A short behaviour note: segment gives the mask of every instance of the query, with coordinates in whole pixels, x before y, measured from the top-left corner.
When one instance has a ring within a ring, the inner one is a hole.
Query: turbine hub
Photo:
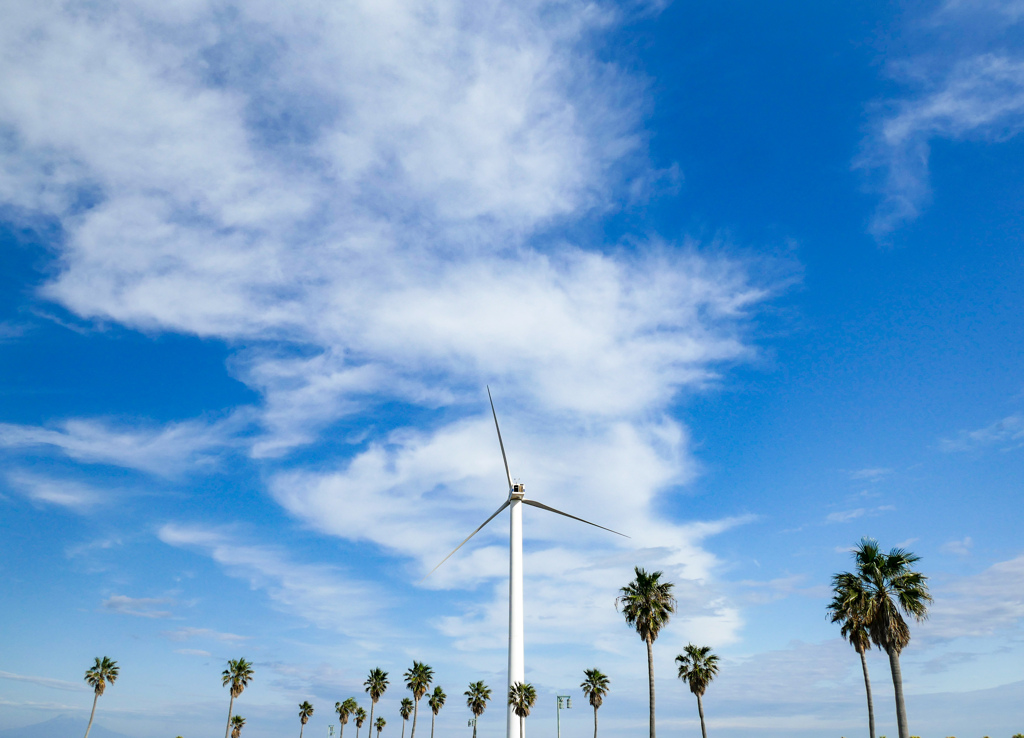
[[[512,486],[510,493],[510,499],[516,500],[520,500],[524,499],[525,495],[525,485],[519,482],[515,482]]]

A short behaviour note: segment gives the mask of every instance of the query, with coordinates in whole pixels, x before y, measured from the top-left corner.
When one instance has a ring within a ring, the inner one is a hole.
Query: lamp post
[[[556,698],[557,701],[556,714],[557,738],[560,738],[560,709],[571,709],[572,706],[571,701],[571,696],[565,695],[557,695]]]

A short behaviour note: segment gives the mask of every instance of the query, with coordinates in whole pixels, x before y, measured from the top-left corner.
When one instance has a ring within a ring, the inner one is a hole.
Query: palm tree
[[[405,725],[409,717],[413,713],[414,707],[413,701],[406,697],[407,698],[402,698],[400,705],[400,715],[403,720],[402,729],[402,738],[404,738]]]
[[[485,710],[487,703],[491,697],[492,691],[483,681],[478,681],[469,684],[469,688],[464,694],[467,698],[467,705],[471,710],[474,716],[473,727],[473,738],[476,738],[476,722]]]
[[[351,714],[359,707],[355,699],[351,697],[342,702],[337,702],[334,709],[339,716],[340,725],[339,738],[343,738],[343,730],[349,719]]]
[[[356,738],[358,738],[360,730],[367,716],[364,708],[360,707],[357,707],[354,714],[357,730]]]
[[[594,709],[594,736],[597,737],[598,717],[598,708],[602,705],[604,696],[608,693],[610,679],[596,668],[584,671],[585,679],[580,685],[585,695]]]
[[[371,699],[370,724],[373,725],[373,713],[376,704],[385,692],[389,684],[388,673],[379,668],[373,668],[369,674],[367,679],[364,683],[365,691],[370,695]]]
[[[536,701],[536,689],[529,683],[516,682],[510,689],[508,699],[508,704],[512,706],[514,712],[520,719],[520,738],[524,738],[525,726],[525,719],[529,714]]]
[[[386,720],[382,717],[378,717],[374,725],[375,725],[377,732],[377,736],[379,737],[383,729],[386,725]]]
[[[418,702],[430,687],[433,677],[433,671],[431,667],[424,663],[418,662],[414,660],[413,665],[404,675],[406,682],[406,686],[413,692],[414,702],[413,723],[410,738],[415,738],[415,733],[418,714]]]
[[[228,660],[228,668],[222,672],[222,686],[230,686],[230,695],[228,721],[224,738],[228,738],[231,727],[231,719],[233,707],[233,700],[241,694],[254,675],[252,664],[243,658],[235,660]]]
[[[649,726],[650,738],[655,738],[655,690],[652,646],[660,631],[668,622],[671,614],[675,612],[676,601],[671,594],[674,587],[672,583],[659,581],[662,575],[661,571],[649,573],[639,567],[635,567],[635,580],[620,589],[620,595],[616,600],[616,607],[622,606],[622,611],[628,625],[634,628],[647,645],[649,683]]]
[[[684,653],[677,656],[675,661],[679,664],[678,671],[678,677],[689,685],[690,691],[697,696],[697,700],[703,738],[707,738],[704,714],[702,703],[702,697],[707,687],[717,674],[719,657],[711,652],[711,648],[707,646],[698,647],[690,643],[684,649]]]
[[[887,554],[883,554],[875,540],[864,537],[854,549],[858,577],[863,587],[863,605],[866,625],[873,642],[888,654],[895,692],[899,738],[909,738],[899,656],[910,640],[909,628],[900,611],[920,622],[927,618],[927,606],[932,600],[928,590],[927,577],[911,568],[921,558],[900,548],[894,548]]]
[[[299,705],[300,729],[300,738],[302,738],[302,735],[305,725],[314,712],[314,707],[307,701],[305,701]]]
[[[841,636],[851,644],[860,656],[865,685],[867,700],[870,738],[875,738],[875,724],[871,686],[865,652],[871,648],[871,640],[866,621],[866,605],[867,599],[863,584],[856,575],[845,572],[833,576],[833,600],[827,607],[832,623],[841,623]]]
[[[432,694],[428,700],[428,704],[432,710],[431,729],[431,738],[434,738],[434,726],[436,717],[440,710],[444,706],[446,699],[446,695],[440,686],[436,686]]]
[[[246,722],[245,718],[238,715],[234,715],[231,720],[231,723],[233,727],[231,733],[231,738],[240,738],[240,733]]]
[[[85,672],[84,680],[94,689],[94,701],[90,718],[85,735],[88,738],[94,718],[98,697],[104,693],[107,684],[114,684],[119,676],[119,668],[116,661],[105,657],[95,657],[95,664]]]

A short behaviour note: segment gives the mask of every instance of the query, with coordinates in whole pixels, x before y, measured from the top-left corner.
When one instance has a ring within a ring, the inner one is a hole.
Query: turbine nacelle
[[[509,500],[523,500],[525,496],[525,485],[518,482],[511,486],[509,494]]]

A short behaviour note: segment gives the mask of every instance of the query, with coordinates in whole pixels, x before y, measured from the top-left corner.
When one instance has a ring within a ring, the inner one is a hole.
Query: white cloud
[[[199,649],[177,649],[173,652],[184,655],[192,655],[204,657],[210,657],[211,653],[207,651]]]
[[[34,502],[67,508],[76,512],[85,512],[107,501],[108,495],[80,482],[66,479],[57,479],[32,473],[18,471],[5,474],[6,481],[17,491]]]
[[[224,531],[206,527],[170,524],[160,527],[158,537],[169,545],[198,550],[222,566],[228,575],[248,581],[253,588],[265,591],[275,606],[321,627],[356,634],[363,632],[354,629],[367,628],[366,622],[376,612],[387,604],[389,598],[368,585],[345,577],[338,568],[325,565],[297,563],[278,547],[240,544]],[[217,634],[221,639],[230,634]]]
[[[104,609],[121,614],[139,617],[160,619],[173,617],[172,613],[167,610],[156,609],[173,603],[173,601],[165,598],[134,598],[123,595],[112,595],[102,603]]]
[[[1024,555],[1013,559],[996,563],[978,574],[957,579],[933,589],[932,594],[935,599],[928,620],[919,627],[923,638],[936,639],[947,639],[991,636],[1015,630],[1024,622]]]
[[[936,138],[962,140],[970,138],[995,142],[1015,136],[1024,126],[1024,59],[1001,52],[987,52],[959,58],[948,70],[932,70],[929,60],[914,60],[896,66],[902,75],[923,86],[920,94],[895,103],[891,112],[881,116],[866,140],[856,166],[878,176],[877,188],[883,199],[871,222],[871,231],[878,237],[883,237],[904,223],[914,220],[931,197],[928,179],[929,141]]]
[[[215,640],[228,643],[232,643],[241,642],[249,639],[249,637],[230,633],[221,632],[205,628],[186,627],[182,627],[171,631],[166,631],[162,634],[173,641],[185,641],[194,638]]]
[[[961,556],[966,556],[970,555],[970,551],[973,546],[972,537],[968,536],[961,540],[956,540],[945,543],[941,546],[941,550],[950,553]]]
[[[1021,447],[1024,443],[1024,416],[1015,413],[980,429],[960,432],[955,438],[940,440],[940,447],[943,451],[952,452],[959,452],[980,450],[989,447],[1000,447],[1005,450]]]
[[[0,671],[0,679],[4,679],[24,682],[55,689],[69,691],[87,691],[88,687],[83,684],[45,677],[39,677],[27,675],[23,675],[5,671]]]
[[[894,470],[887,468],[865,468],[849,472],[850,478],[856,480],[864,480],[876,482],[891,475]]]
[[[236,416],[227,420],[210,423],[197,420],[170,424],[160,427],[115,427],[111,424],[93,420],[74,419],[62,422],[55,429],[0,423],[0,447],[15,449],[36,448],[56,449],[69,458],[89,463],[111,464],[165,475],[181,473],[190,466],[211,467],[214,463],[213,450],[222,450],[233,443],[230,436],[241,428],[240,418]]]

